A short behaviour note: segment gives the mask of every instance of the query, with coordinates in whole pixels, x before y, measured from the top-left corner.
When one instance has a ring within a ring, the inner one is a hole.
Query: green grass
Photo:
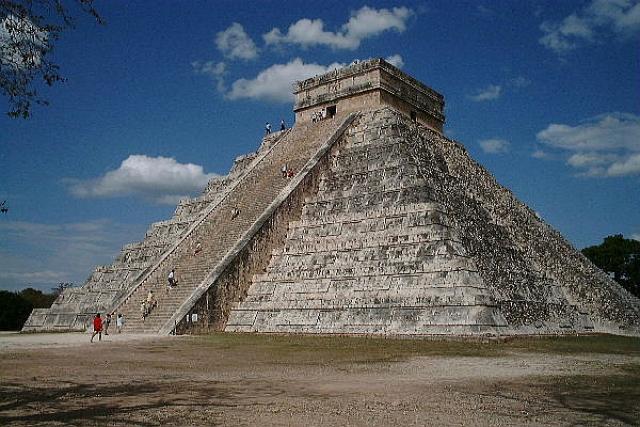
[[[557,354],[598,353],[640,355],[640,338],[634,338],[604,335],[594,336],[574,336],[535,338],[512,338],[507,340],[479,341],[428,340],[422,339],[396,339],[372,337],[290,335],[244,334],[220,333],[194,338],[204,345],[243,353],[248,352],[260,355],[269,360],[275,360],[285,364],[362,363],[399,361],[418,356],[467,357],[501,357],[517,352],[535,352]]]

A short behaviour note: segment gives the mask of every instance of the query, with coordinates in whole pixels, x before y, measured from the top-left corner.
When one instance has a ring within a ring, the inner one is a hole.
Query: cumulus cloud
[[[94,266],[111,262],[118,251],[124,244],[132,240],[132,235],[144,236],[144,226],[118,224],[103,218],[90,221],[74,223],[51,224],[16,221],[0,222],[0,235],[4,236],[0,249],[0,289],[19,289],[30,286],[46,290],[60,282],[70,282],[81,285],[91,272]]]
[[[405,31],[408,19],[415,14],[412,9],[404,7],[395,7],[391,9],[382,8],[378,9],[365,6],[354,12],[347,23],[343,24],[339,30],[334,32],[325,30],[324,23],[321,19],[313,19],[303,18],[290,25],[285,35],[279,28],[275,28],[262,36],[267,45],[276,45],[289,44],[301,46],[305,48],[315,46],[328,46],[334,49],[347,49],[354,50],[358,48],[363,40],[380,34],[386,31],[393,30],[400,32]]]
[[[123,161],[118,169],[107,172],[104,176],[86,181],[67,180],[70,192],[77,197],[110,197],[132,195],[136,195],[157,203],[174,204],[180,199],[188,195],[201,191],[215,174],[205,174],[201,166],[193,164],[180,164],[174,158],[160,157],[149,157],[145,155],[131,155]]]
[[[478,91],[476,94],[469,97],[472,100],[478,102],[493,100],[497,99],[501,96],[502,88],[500,85],[490,85],[485,88]]]
[[[540,149],[536,149],[531,155],[533,158],[540,159],[547,158],[548,156],[548,155],[545,151]]]
[[[385,58],[385,62],[386,61],[395,66],[398,68],[402,68],[404,65],[404,61],[401,55],[397,54],[395,54]]]
[[[238,23],[234,23],[225,30],[217,33],[215,40],[217,48],[222,52],[224,56],[230,59],[238,59],[247,60],[255,58],[258,56],[258,50],[255,44],[245,31],[242,25]]]
[[[625,38],[632,37],[640,31],[640,3],[636,0],[593,0],[582,9],[570,14],[560,21],[545,21],[539,26],[544,35],[538,40],[541,44],[559,54],[563,54],[584,45],[597,42],[608,35],[613,34]]]
[[[626,113],[610,113],[597,116],[575,126],[563,124],[551,124],[545,129],[537,133],[537,139],[546,146],[568,153],[567,164],[578,170],[579,174],[587,176],[605,176],[612,177],[619,176],[640,175],[640,116]]]
[[[292,89],[292,84],[296,81],[302,80],[317,75],[325,73],[334,69],[343,67],[346,64],[334,63],[327,66],[314,63],[304,63],[301,58],[296,58],[285,64],[275,64],[262,71],[254,79],[240,79],[234,82],[228,94],[226,95],[228,99],[240,99],[244,98],[269,101],[274,102],[290,102],[293,100]]]
[[[479,144],[485,153],[496,154],[508,152],[510,148],[510,143],[503,139],[499,139],[495,138],[493,139],[488,139],[479,141]]]
[[[631,239],[633,239],[639,241],[640,241],[640,233],[636,233],[631,235]]]
[[[226,73],[226,64],[223,62],[208,61],[204,62],[198,61],[194,61],[191,65],[196,73],[206,75],[212,78],[216,83],[216,87],[219,92],[225,92],[225,86],[224,77]]]

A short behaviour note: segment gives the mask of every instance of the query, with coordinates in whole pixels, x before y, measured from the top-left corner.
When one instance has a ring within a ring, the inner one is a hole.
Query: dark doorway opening
[[[411,111],[410,113],[410,117],[413,122],[417,122],[417,113],[415,111]]]
[[[329,118],[333,117],[336,115],[337,111],[337,107],[335,105],[333,106],[326,107],[326,116]]]

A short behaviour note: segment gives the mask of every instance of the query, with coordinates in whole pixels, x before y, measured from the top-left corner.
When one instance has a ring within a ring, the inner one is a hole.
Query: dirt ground
[[[512,340],[505,342],[461,342],[378,339],[354,337],[314,337],[217,334],[211,336],[158,338],[110,335],[98,343],[89,344],[87,334],[0,335],[0,426],[102,425],[107,426],[225,425],[242,426],[411,426],[478,425],[495,426],[640,425],[640,339],[604,336]]]

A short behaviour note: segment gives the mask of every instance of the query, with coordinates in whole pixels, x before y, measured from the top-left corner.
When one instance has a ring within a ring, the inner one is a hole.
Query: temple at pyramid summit
[[[152,224],[142,241],[126,245],[111,265],[97,267],[82,287],[66,289],[49,309],[35,309],[24,327],[24,331],[81,330],[87,327],[95,313],[122,313],[126,319],[123,332],[166,334],[229,332],[435,336],[491,336],[600,333],[640,335],[640,302],[590,262],[472,158],[461,144],[443,135],[445,97],[381,59],[371,59],[294,84],[296,122],[292,128],[265,136],[257,152],[238,157],[228,175],[212,179],[199,197],[181,201],[171,219]],[[170,270],[175,270],[176,286],[168,287]]]

